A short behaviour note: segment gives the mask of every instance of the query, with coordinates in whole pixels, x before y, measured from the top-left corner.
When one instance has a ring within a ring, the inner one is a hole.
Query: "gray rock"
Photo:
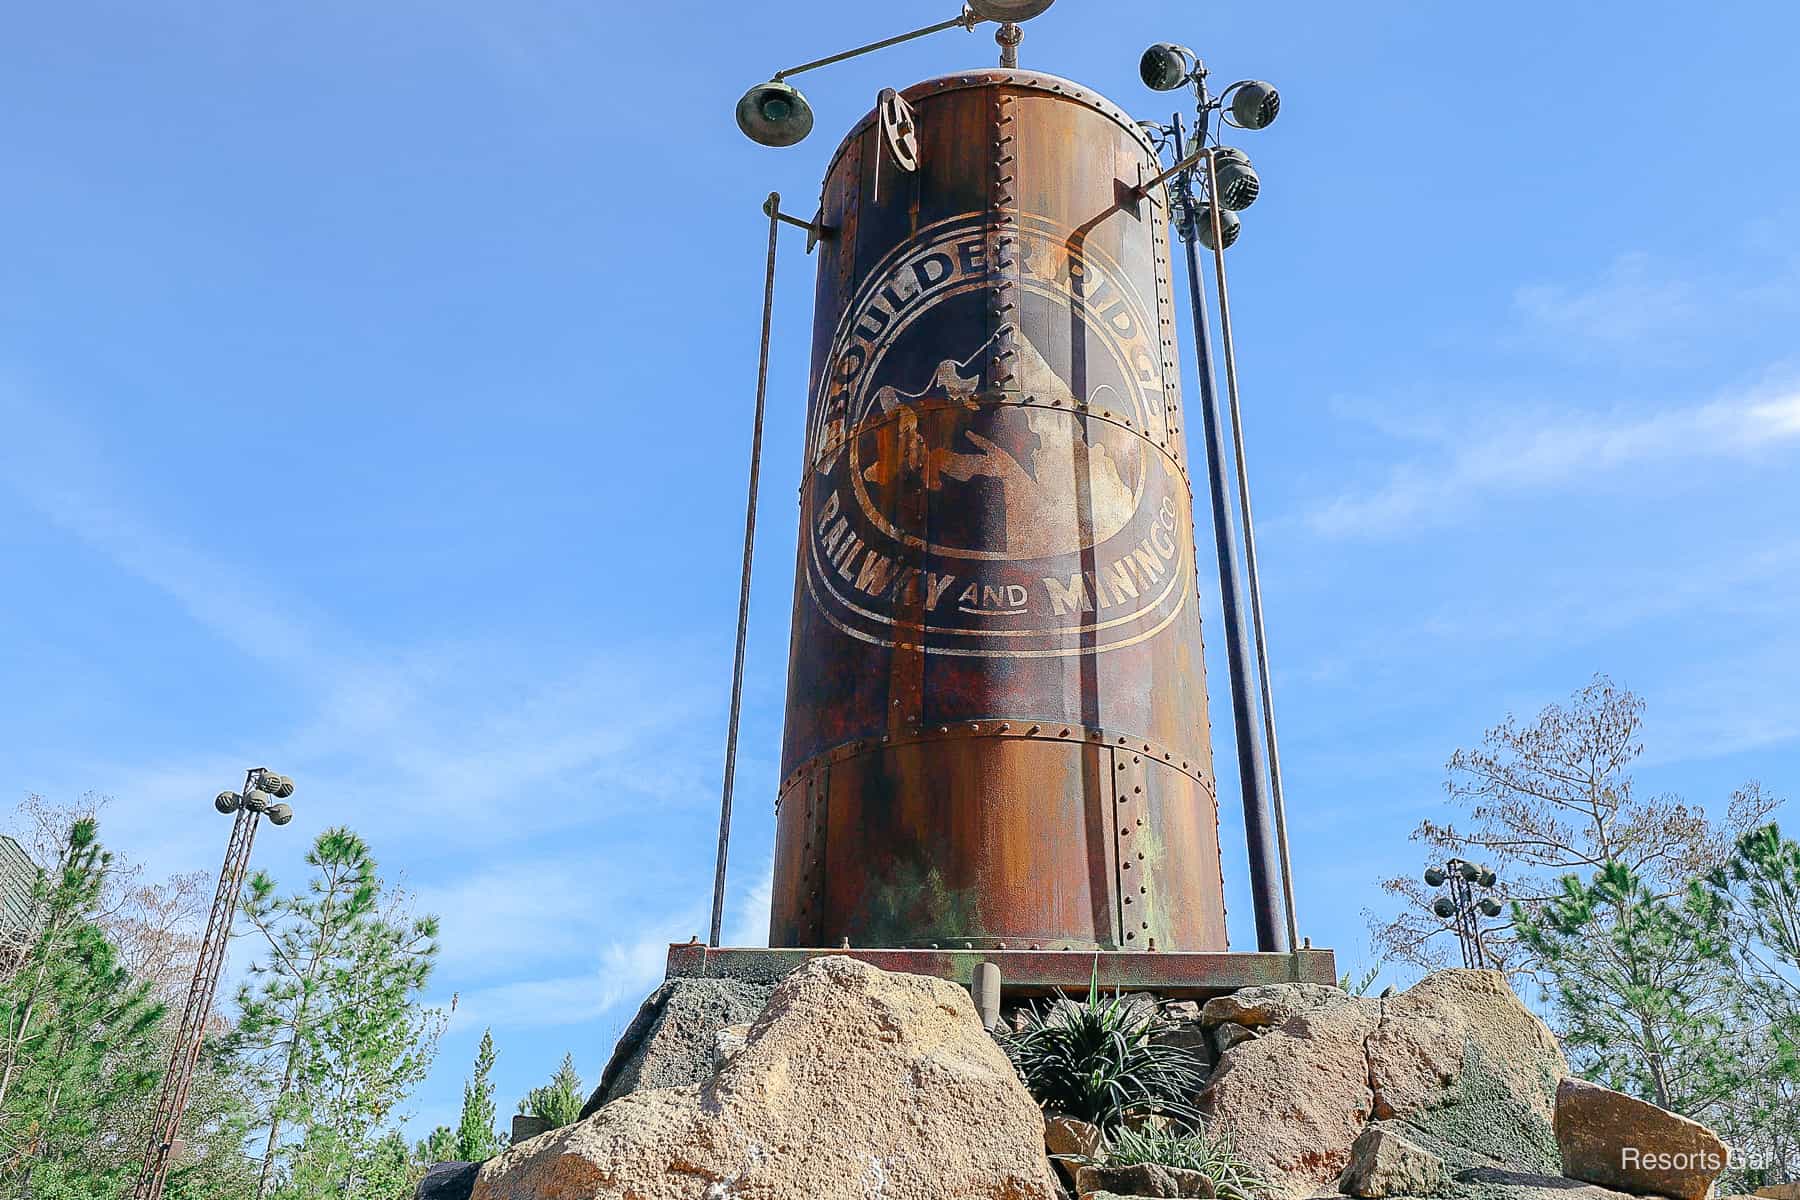
[[[1213,1028],[1212,1035],[1217,1056],[1222,1057],[1236,1046],[1254,1039],[1257,1035],[1255,1030],[1239,1025],[1226,1023]]]
[[[448,1162],[434,1165],[427,1170],[415,1194],[417,1200],[469,1200],[478,1175],[480,1164],[463,1162]]]
[[[1085,1166],[1077,1172],[1076,1189],[1082,1197],[1113,1192],[1128,1196],[1156,1198],[1210,1200],[1216,1195],[1214,1181],[1201,1172],[1154,1164],[1137,1164],[1123,1167]]]
[[[512,1117],[510,1144],[516,1145],[547,1132],[555,1127],[553,1122],[548,1119],[522,1114],[516,1114]]]
[[[1462,1172],[1455,1177],[1455,1194],[1465,1200],[1636,1200],[1626,1194],[1560,1177],[1492,1168],[1477,1168]]]
[[[1300,1013],[1336,1005],[1350,998],[1343,989],[1315,984],[1285,983],[1247,988],[1208,1001],[1202,1010],[1201,1021],[1207,1028],[1229,1023],[1251,1028],[1278,1028]]]
[[[620,1039],[595,1090],[580,1114],[585,1120],[605,1104],[638,1090],[696,1084],[714,1073],[715,1035],[725,1027],[751,1023],[766,1005],[773,987],[729,979],[672,979],[662,985],[646,999]]]
[[[1422,1197],[1438,1195],[1446,1189],[1447,1177],[1442,1160],[1388,1128],[1377,1125],[1366,1130],[1352,1146],[1350,1161],[1339,1180],[1339,1190],[1348,1195],[1376,1200],[1399,1196]]]

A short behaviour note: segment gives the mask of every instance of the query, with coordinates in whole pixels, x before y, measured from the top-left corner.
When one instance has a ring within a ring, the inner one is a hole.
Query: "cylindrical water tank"
[[[1013,948],[1225,950],[1225,918],[1171,284],[1167,194],[1137,190],[1160,170],[1154,150],[1129,116],[1089,89],[1039,73],[996,68],[922,82],[862,121],[842,144],[825,177],[790,671],[778,820],[771,945]]]

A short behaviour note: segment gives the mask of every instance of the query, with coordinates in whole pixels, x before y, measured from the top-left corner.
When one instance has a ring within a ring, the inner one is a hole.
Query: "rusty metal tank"
[[[993,68],[932,80],[889,98],[847,136],[825,176],[791,657],[778,816],[771,945],[1223,951],[1226,933],[1183,415],[1180,403],[1165,194],[1134,191],[1160,170],[1152,147],[1129,116],[1093,91],[1041,73]]]

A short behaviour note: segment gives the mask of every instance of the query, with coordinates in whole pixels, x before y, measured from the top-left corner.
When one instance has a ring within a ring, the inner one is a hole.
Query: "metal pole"
[[[1254,636],[1271,800],[1278,846],[1289,945],[1299,944],[1289,843],[1258,569],[1257,554],[1247,470],[1233,333],[1216,176],[1216,157],[1210,152],[1205,155],[1209,208],[1214,229],[1215,276],[1220,308],[1219,321],[1231,421],[1247,583]]]
[[[772,78],[777,83],[797,74],[812,70],[960,26],[973,32],[975,21],[967,11],[957,17],[902,34],[832,55],[777,72]]]
[[[1196,243],[1198,231],[1190,227],[1185,241],[1195,336],[1209,487],[1218,561],[1236,745],[1244,813],[1258,951],[1286,953],[1291,949],[1279,911],[1278,857],[1270,823],[1267,781],[1259,731],[1252,715],[1248,686],[1250,647],[1243,601],[1239,591],[1239,574],[1232,504],[1224,479],[1226,449],[1213,371],[1211,346]],[[1178,160],[1186,157],[1182,116],[1174,116],[1174,152]],[[1184,176],[1181,185],[1184,200],[1191,205],[1191,176]],[[1203,146],[1206,139],[1205,111],[1203,106],[1197,136]]]
[[[780,194],[771,192],[764,208],[770,219],[769,228],[759,362],[749,474],[742,569],[733,676],[724,771],[709,945],[717,948],[721,939],[737,745],[740,719],[758,492],[770,347],[778,232],[780,227]]]
[[[238,810],[220,872],[219,881],[150,1134],[149,1142],[133,1195],[135,1200],[160,1200],[170,1168],[192,1082],[222,970],[231,926],[260,815],[247,809]],[[256,771],[247,772],[244,793],[250,792]]]

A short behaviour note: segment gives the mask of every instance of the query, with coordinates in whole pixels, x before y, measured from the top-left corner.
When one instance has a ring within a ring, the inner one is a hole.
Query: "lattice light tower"
[[[235,816],[207,926],[199,954],[134,1193],[134,1200],[160,1200],[171,1168],[181,1150],[180,1127],[224,963],[231,928],[258,824],[265,814],[275,826],[287,825],[293,816],[290,806],[281,802],[294,793],[294,780],[261,767],[248,770],[242,793],[222,791],[213,802],[220,813]]]

